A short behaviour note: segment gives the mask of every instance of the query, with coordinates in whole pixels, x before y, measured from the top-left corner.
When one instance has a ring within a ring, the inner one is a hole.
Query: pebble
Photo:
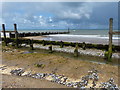
[[[35,73],[37,74],[32,74],[31,77],[36,78],[37,78],[41,79],[45,77],[45,74],[43,73]]]
[[[22,72],[21,76],[31,76],[31,71],[27,71],[23,73]]]

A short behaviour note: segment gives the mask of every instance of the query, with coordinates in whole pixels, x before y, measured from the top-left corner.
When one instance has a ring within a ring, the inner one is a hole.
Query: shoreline
[[[108,45],[109,43],[109,39],[100,38],[94,37],[95,38],[89,37],[80,37],[80,35],[76,36],[75,38],[74,34],[71,38],[71,36],[68,35],[70,34],[66,35],[65,33],[65,37],[63,34],[58,35],[60,34],[56,34],[54,35],[50,35],[36,36],[23,37],[23,38],[37,40],[42,40],[55,41],[71,42],[75,42],[82,43],[83,42],[93,44],[97,44]],[[114,40],[113,38],[113,45],[115,45],[119,46],[118,40],[116,39]]]
[[[30,36],[28,37],[21,37],[24,39],[29,39],[38,40],[42,40],[47,36]]]

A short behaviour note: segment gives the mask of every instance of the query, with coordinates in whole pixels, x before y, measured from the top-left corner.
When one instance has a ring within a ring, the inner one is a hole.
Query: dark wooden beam
[[[109,21],[109,42],[108,55],[108,60],[111,61],[112,57],[112,38],[113,26],[113,18],[110,18]]]
[[[12,32],[16,32],[14,31],[6,31],[5,32],[9,33]],[[0,31],[3,32],[5,31]]]
[[[18,47],[18,35],[17,28],[17,24],[14,24],[14,28],[15,34],[16,44],[17,49]]]
[[[4,37],[5,46],[7,46],[6,35],[5,28],[5,24],[2,24],[2,28]]]
[[[113,32],[111,33],[113,34],[120,34],[120,32],[115,32],[117,31]]]

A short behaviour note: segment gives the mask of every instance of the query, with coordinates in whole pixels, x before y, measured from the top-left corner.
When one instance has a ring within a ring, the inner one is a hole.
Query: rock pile
[[[116,84],[115,86],[114,80],[115,79],[111,78],[106,82],[100,84],[102,85],[98,86],[101,88],[105,88],[109,90],[112,88],[112,90],[117,90],[118,88]]]
[[[51,73],[39,73],[31,74],[31,72],[26,72],[22,69],[15,69],[17,70],[13,70],[9,73],[20,76],[27,76],[38,79],[45,79],[52,82],[58,83],[64,85],[66,85],[68,87],[72,87],[81,89],[88,88],[96,88],[97,84],[98,84],[97,81],[99,80],[98,71],[96,70],[92,70],[87,72],[89,73],[85,76],[84,76],[80,79],[78,80],[80,81],[73,81],[69,79],[71,78],[66,77],[63,75],[58,75]],[[116,86],[112,77],[110,80],[104,83],[101,83],[99,86],[99,88],[111,89],[115,90],[113,89],[118,89],[117,84]]]

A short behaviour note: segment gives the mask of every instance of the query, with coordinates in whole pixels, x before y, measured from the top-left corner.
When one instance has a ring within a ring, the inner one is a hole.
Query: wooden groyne
[[[69,27],[67,32],[39,32],[35,33],[37,32],[32,33],[30,32],[26,33],[22,32],[24,33],[18,33],[17,30],[17,26],[18,25],[14,24],[14,35],[13,32],[10,32],[10,38],[15,38],[16,47],[18,47],[18,44],[20,40],[17,39],[21,39],[17,37],[21,37],[34,36],[48,35],[51,34],[68,34],[69,32]],[[112,54],[115,47],[113,47],[112,40],[112,38],[114,34],[118,34],[119,36],[120,32],[117,32],[113,31],[113,18],[110,18],[109,21],[109,33],[108,31],[109,37],[109,43],[108,41],[109,45],[106,47],[104,48],[106,48],[105,57],[108,61],[111,61],[112,59]],[[7,46],[7,42],[8,43],[6,39],[6,34],[4,33],[6,33],[5,29],[5,25],[3,23],[2,26],[3,31],[2,31],[4,35],[4,41],[6,46]],[[95,47],[96,48],[100,47],[101,49],[102,45],[97,45],[99,46],[93,45],[92,44],[92,48]],[[84,44],[83,42],[82,46],[85,51],[86,46],[85,42]],[[76,44],[76,48],[75,51],[76,55],[74,56],[78,56],[77,55],[78,50],[76,49],[78,49]],[[117,46],[115,50],[119,51],[119,47],[118,49],[119,46]],[[63,42],[62,41],[60,45],[61,45],[62,48],[63,46]],[[30,43],[32,49],[33,47],[33,45],[32,44],[34,43]],[[45,43],[45,41],[42,41],[42,43]]]
[[[44,35],[57,34],[68,34],[70,32],[25,32],[19,33],[18,31],[18,37],[22,37],[35,36],[40,36]],[[10,38],[15,38],[15,32],[13,31],[4,31],[8,33],[9,33]],[[2,30],[2,32],[3,32],[3,31]]]
[[[68,32],[32,32],[34,33],[28,32],[29,33],[22,32],[24,33],[19,33],[19,37],[23,37],[34,36],[39,36],[44,35],[57,34],[68,34]]]
[[[70,32],[25,32],[19,33],[18,31],[18,37],[22,37],[35,36],[40,36],[44,35],[57,34],[68,34]],[[15,38],[15,32],[13,31],[9,31],[11,32],[7,31],[7,33],[9,33],[10,38]]]
[[[14,24],[14,31],[6,31],[5,28],[5,24],[2,24],[3,31],[2,29],[1,33],[2,32],[4,33],[2,34],[9,33],[9,37],[11,38],[15,38],[16,36],[15,37],[17,31],[18,37],[22,37],[35,36],[40,36],[44,35],[57,34],[66,34],[70,33],[69,29],[68,27],[68,31],[64,32],[25,32],[19,33],[17,30],[17,24]]]

